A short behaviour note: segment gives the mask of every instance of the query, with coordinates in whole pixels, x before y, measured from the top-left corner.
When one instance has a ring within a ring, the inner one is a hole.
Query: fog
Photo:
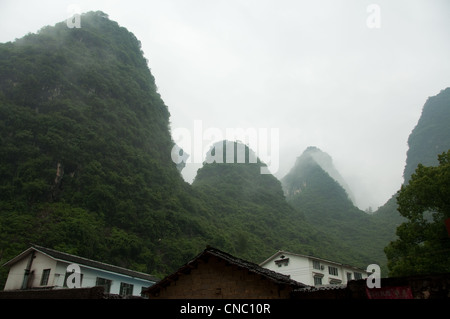
[[[283,178],[308,146],[315,146],[332,156],[334,164],[351,189],[357,204],[361,209],[376,208],[384,204],[400,187],[406,158],[408,137],[417,122],[426,99],[450,85],[450,2],[446,0],[378,1],[350,0],[345,1],[247,0],[67,1],[43,1],[1,0],[0,5],[0,42],[12,41],[30,32],[37,32],[41,27],[63,21],[77,12],[101,10],[139,38],[160,94],[170,110],[172,133],[190,132],[189,139],[173,136],[177,143],[190,145],[192,153],[206,151],[215,138],[226,137],[226,131],[242,129],[257,132],[257,141],[246,141],[257,153],[270,138],[272,132],[278,132],[278,138],[265,145],[273,165],[271,171],[277,178]],[[201,164],[193,157],[182,173],[191,182]]]

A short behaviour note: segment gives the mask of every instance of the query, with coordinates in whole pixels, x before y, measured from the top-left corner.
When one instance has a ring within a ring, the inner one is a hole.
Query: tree
[[[388,267],[392,276],[400,276],[420,274],[441,273],[450,272],[450,237],[447,231],[445,222],[450,216],[450,150],[438,156],[440,165],[427,167],[419,164],[409,183],[402,186],[397,196],[398,212],[408,220],[397,228],[398,239],[392,242],[384,249],[388,260]]]

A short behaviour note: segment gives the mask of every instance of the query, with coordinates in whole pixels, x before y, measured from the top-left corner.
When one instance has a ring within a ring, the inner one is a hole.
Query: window
[[[322,285],[322,276],[314,276],[314,284],[315,286]]]
[[[289,264],[289,258],[285,258],[285,256],[281,256],[281,259],[277,260],[275,260],[275,264],[279,266],[277,267],[286,266]]]
[[[330,276],[331,275],[338,276],[338,268],[330,266],[328,267],[329,271]]]
[[[133,285],[131,284],[121,282],[120,289],[120,293],[118,293],[122,296],[129,296],[133,294]]]
[[[356,280],[362,279],[362,274],[358,272],[354,272],[354,276]]]
[[[100,286],[104,287],[104,292],[106,293],[110,293],[110,290],[112,282],[111,280],[99,277],[97,277],[96,282],[96,286]]]
[[[313,269],[321,270],[319,269],[321,269],[320,264],[320,262],[316,260],[313,260]]]
[[[44,269],[42,273],[40,285],[43,286],[49,285],[48,284],[48,282],[51,269]]]
[[[347,281],[351,281],[352,279],[352,273],[351,272],[347,272],[346,274],[347,278]]]

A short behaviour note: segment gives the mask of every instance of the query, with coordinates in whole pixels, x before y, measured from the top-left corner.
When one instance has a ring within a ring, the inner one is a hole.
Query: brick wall
[[[279,285],[268,279],[263,276],[249,272],[247,269],[231,265],[216,257],[212,257],[206,262],[200,261],[197,267],[192,269],[189,274],[180,274],[176,280],[172,281],[170,285],[161,289],[157,296],[148,296],[152,299],[256,299],[285,299],[290,297],[291,288],[289,286]]]

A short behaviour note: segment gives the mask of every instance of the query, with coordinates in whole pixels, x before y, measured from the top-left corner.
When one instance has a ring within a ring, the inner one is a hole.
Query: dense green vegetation
[[[394,227],[386,227],[371,215],[367,214],[354,206],[343,187],[336,181],[315,161],[313,154],[321,151],[311,146],[298,158],[293,168],[282,180],[283,187],[288,203],[304,213],[306,220],[316,228],[334,237],[340,242],[351,248],[352,254],[352,264],[361,266],[376,263],[382,267],[382,271],[386,272],[386,261],[383,250],[386,243],[393,239]],[[345,252],[340,252],[341,256],[345,256]],[[355,251],[360,252],[355,255]]]
[[[450,149],[450,88],[446,88],[435,96],[429,97],[423,107],[421,116],[416,126],[412,131],[408,139],[408,144],[409,148],[407,154],[407,159],[404,174],[405,183],[407,183],[419,164],[430,166],[438,166],[437,155]]]
[[[423,107],[421,116],[417,124],[410,134],[408,141],[409,148],[407,154],[406,163],[404,171],[404,186],[407,186],[412,176],[419,165],[430,166],[436,166],[439,164],[438,159],[438,155],[450,149],[450,118],[450,88],[446,88],[435,96],[429,97]],[[407,222],[407,218],[398,212],[399,204],[397,201],[397,194],[394,194],[390,200],[376,211],[373,216],[381,223],[390,228],[394,226],[395,232],[401,224]],[[390,261],[391,267],[390,275],[400,274],[402,270],[398,267],[392,265],[396,262]],[[399,238],[396,236],[389,241],[395,241]]]
[[[449,243],[443,220],[448,217],[447,189],[450,178],[448,171],[448,158],[442,155],[438,163],[437,152],[450,149],[450,89],[445,89],[436,96],[429,98],[424,106],[421,118],[411,134],[408,142],[410,146],[404,174],[406,181],[398,195],[394,195],[388,202],[371,215],[366,214],[354,206],[342,186],[329,175],[315,160],[313,154],[318,150],[310,147],[300,156],[289,174],[281,180],[288,202],[297,209],[303,212],[306,220],[319,230],[326,231],[354,249],[360,248],[364,252],[363,261],[372,260],[381,266],[383,276],[391,276],[446,272],[450,270],[448,258],[436,252],[447,252]],[[439,211],[433,215],[434,223],[429,223],[429,211]],[[418,168],[410,183],[411,174],[409,172],[414,165]],[[441,163],[442,168],[424,167],[421,162],[431,166]],[[356,254],[353,260],[358,261]]]
[[[194,220],[185,216],[192,205],[187,188],[170,157],[172,143],[169,127],[169,111],[157,92],[154,79],[142,54],[139,41],[128,31],[109,19],[103,12],[83,14],[83,28],[68,29],[65,23],[44,28],[37,34],[30,34],[14,42],[0,45],[0,256],[1,263],[27,247],[31,242],[139,270],[160,274],[178,265],[200,247],[184,249],[188,244],[177,242],[192,232],[199,236],[199,227]]]
[[[263,164],[258,159],[258,163],[216,163],[206,164],[199,170],[192,187],[201,194],[209,202],[211,214],[207,217],[220,228],[224,230],[233,246],[226,247],[228,251],[246,255],[253,260],[261,261],[274,253],[274,249],[280,249],[322,257],[326,257],[345,262],[354,262],[361,255],[359,251],[352,249],[325,231],[320,231],[305,220],[303,213],[295,209],[286,202],[280,181],[270,174],[260,174],[260,168]]]
[[[169,128],[169,111],[160,97],[137,38],[101,12],[92,12],[82,16],[82,29],[69,29],[64,22],[13,42],[0,44],[0,263],[4,263],[33,243],[161,276],[179,267],[209,244],[258,263],[281,248],[324,256],[327,251],[338,256],[335,241],[307,225],[301,215],[286,204],[280,184],[274,177],[258,173],[260,164],[210,164],[201,169],[193,187],[185,183],[170,156],[173,145]],[[2,268],[1,281],[5,281],[6,269]]]
[[[383,248],[393,237],[394,230],[381,214],[370,216],[354,207],[343,188],[313,161],[303,160],[283,181],[284,190],[289,189],[287,202],[280,181],[271,175],[260,174],[261,163],[204,163],[192,186],[184,182],[176,165],[171,159],[172,142],[169,125],[170,114],[160,95],[139,43],[135,36],[99,11],[82,15],[82,28],[67,28],[65,21],[10,43],[0,44],[0,265],[27,248],[32,243],[160,276],[173,271],[200,252],[208,244],[254,262],[261,262],[279,249],[322,257],[362,267],[372,263],[383,264]],[[0,267],[0,287],[4,284],[7,269]]]
[[[399,213],[407,219],[397,229],[398,239],[392,242],[385,249],[389,262],[389,268],[392,275],[397,276],[439,273],[446,273],[450,271],[450,235],[446,229],[445,220],[450,218],[450,150],[439,156],[439,163],[438,167],[419,165],[408,184],[401,187],[397,197]]]

